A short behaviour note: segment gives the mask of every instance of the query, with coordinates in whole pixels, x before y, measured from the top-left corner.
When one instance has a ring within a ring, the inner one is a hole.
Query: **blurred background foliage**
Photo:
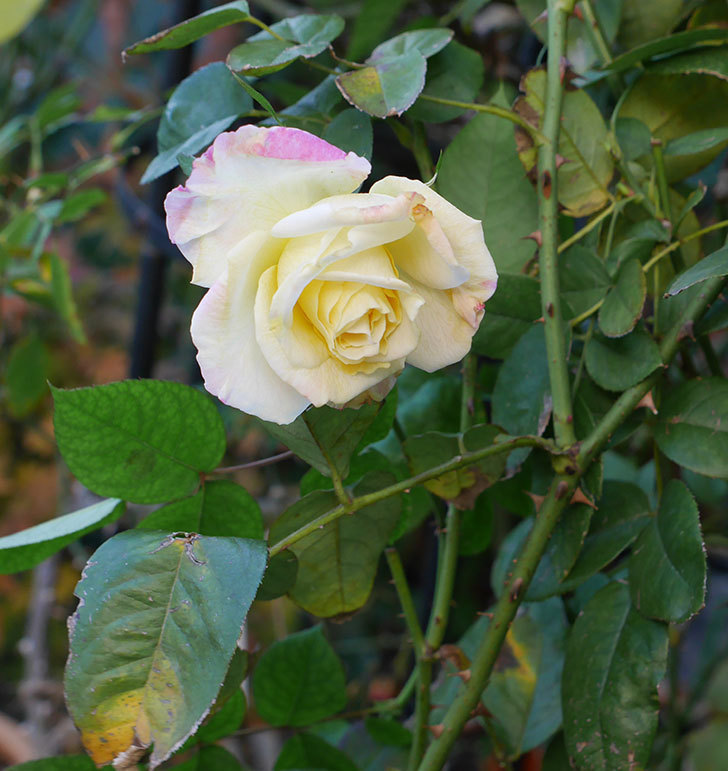
[[[250,31],[234,26],[215,31],[191,48],[122,60],[122,48],[215,4],[197,0],[50,0],[46,3],[0,0],[0,535],[13,532],[88,503],[88,493],[72,482],[55,452],[48,381],[70,387],[148,376],[197,384],[199,377],[189,336],[189,319],[202,291],[189,285],[189,267],[167,239],[160,206],[164,195],[181,177],[175,162],[147,186],[139,183],[157,154],[157,127],[171,88],[194,71],[222,59]],[[414,28],[450,25],[457,42],[431,59],[427,89],[434,96],[509,105],[516,96],[521,76],[539,60],[542,49],[539,0],[511,3],[482,0],[318,0],[306,3],[262,0],[250,6],[267,23],[308,10],[342,15],[348,24],[336,52],[361,61],[385,37]],[[61,678],[66,655],[66,618],[74,608],[73,588],[90,553],[105,538],[148,513],[150,507],[130,506],[126,518],[75,544],[34,572],[0,577],[0,762],[9,765],[34,757],[79,751],[78,736],[64,710]],[[672,627],[672,657],[668,681],[661,687],[662,717],[651,768],[707,771],[728,769],[728,634],[728,540],[726,536],[728,483],[684,470],[682,474],[700,505],[709,561],[708,608],[687,625]],[[373,158],[373,179],[392,173],[418,178],[433,172],[430,163],[459,135],[462,168],[498,163],[497,157],[467,157],[466,133],[512,144],[512,126],[491,116],[472,117],[466,110],[419,102],[400,118],[372,121],[371,145],[356,148]],[[536,508],[524,491],[542,492],[550,473],[534,454],[515,480],[498,485],[498,496],[481,495],[476,512],[465,515],[462,554],[447,639],[459,640],[477,611],[493,602],[490,575],[507,534]],[[382,561],[372,600],[343,627],[328,624],[328,634],[347,669],[351,704],[395,696],[409,670],[397,600]],[[616,22],[604,17],[607,37],[625,51],[677,28],[712,24],[728,26],[728,3],[624,0]],[[407,434],[447,429],[458,421],[459,381],[456,370],[428,377],[409,369],[400,380],[398,418]],[[522,168],[505,160],[500,189],[479,191],[482,203],[500,201],[501,218],[489,222],[488,242],[516,274],[534,257],[534,242],[521,238],[534,229],[535,210],[507,211],[502,201],[527,182]],[[330,137],[359,116],[293,106],[323,80],[319,71],[298,62],[256,84],[277,111],[289,109],[291,123]],[[269,519],[298,497],[303,464],[291,458],[276,465],[241,471],[234,478],[257,498]],[[634,482],[655,505],[656,469],[649,437],[637,425],[630,438],[604,455],[604,478]],[[697,173],[676,186],[676,209],[699,179],[707,190],[685,221],[688,229],[728,216],[728,172],[724,148]],[[437,551],[433,524],[408,534],[400,547],[420,614],[425,614],[434,583]],[[309,623],[287,598],[256,605],[247,625],[248,648],[267,644]],[[246,415],[224,408],[231,464],[272,455],[282,448]],[[451,762],[454,769],[498,768],[492,743],[474,724]],[[244,753],[252,768],[269,769],[283,739],[282,732],[256,733],[256,715],[247,716]],[[560,770],[566,767],[557,737],[545,756],[540,746],[524,755],[512,768]],[[454,163],[441,171],[444,192],[475,216],[468,180],[458,178]],[[577,29],[568,56],[577,70],[589,77],[597,45]],[[489,394],[496,371],[494,362],[510,350],[514,341],[498,337],[482,362],[481,386]],[[239,95],[228,126],[245,114],[264,118],[260,106]],[[719,124],[727,125],[723,80],[709,103]],[[702,368],[704,352],[696,342],[681,356],[688,371]],[[611,104],[609,81],[601,80],[589,91],[600,107]],[[570,620],[576,617],[595,585],[565,603]],[[712,337],[720,365],[725,366],[727,340],[722,332]],[[664,98],[652,87],[649,95],[660,105],[681,95],[672,85]],[[713,330],[723,329],[725,303],[712,314]],[[426,516],[431,501],[425,492],[414,516]],[[694,94],[688,89],[683,119],[690,119]],[[343,728],[331,722],[319,730],[329,738]],[[574,231],[573,219],[563,218],[564,238]],[[228,745],[240,754],[240,738]]]

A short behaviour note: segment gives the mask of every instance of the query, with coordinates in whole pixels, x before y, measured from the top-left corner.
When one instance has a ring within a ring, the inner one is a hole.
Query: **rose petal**
[[[291,354],[301,345],[301,335],[309,333],[305,326],[311,322],[297,321],[296,314],[290,327],[286,326],[280,317],[271,317],[269,310],[277,287],[276,270],[274,266],[264,272],[261,277],[255,303],[256,338],[260,349],[271,367],[281,379],[288,383],[317,407],[328,403],[343,405],[390,375],[399,372],[404,365],[404,356],[389,361],[354,364],[345,364],[330,356],[319,365],[311,368],[303,368],[296,366]],[[412,339],[416,341],[417,329],[410,329]],[[402,327],[402,335],[408,330]]]
[[[308,406],[309,401],[287,383],[283,382],[269,366],[256,341],[253,309],[258,282],[262,272],[277,262],[282,244],[262,233],[247,238],[245,248],[232,252],[229,257],[226,270],[209,290],[193,315],[191,328],[192,338],[199,352],[197,357],[207,390],[229,405],[267,420],[282,424],[290,423]]]
[[[193,282],[208,287],[224,272],[227,254],[253,231],[270,229],[279,220],[326,197],[355,190],[369,174],[370,162],[352,153],[347,154],[321,139],[298,129],[279,127],[268,128],[246,125],[236,131],[220,134],[211,147],[193,163],[193,170],[186,184],[171,191],[165,202],[169,235],[194,267]]]
[[[424,233],[437,252],[437,230],[441,229],[451,247],[456,262],[470,274],[461,289],[473,296],[475,302],[483,303],[491,297],[497,287],[497,273],[495,265],[484,241],[481,223],[462,212],[422,182],[401,177],[389,176],[375,183],[371,188],[372,192],[396,196],[403,193],[416,192],[422,196],[425,205],[432,213],[437,224],[424,218],[420,223]],[[406,271],[415,278],[431,286],[436,286],[427,275],[422,275],[418,268]],[[393,244],[393,257],[396,249]]]

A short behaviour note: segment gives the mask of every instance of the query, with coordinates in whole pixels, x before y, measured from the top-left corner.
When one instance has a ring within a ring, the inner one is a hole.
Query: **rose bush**
[[[458,361],[466,354],[483,315],[484,303],[496,289],[497,276],[479,221],[470,218],[420,181],[391,176],[376,182],[368,193],[354,193],[371,171],[369,161],[297,128],[245,126],[222,134],[195,163],[187,184],[170,191],[165,203],[169,236],[193,266],[193,283],[210,288],[193,316],[191,331],[207,390],[231,406],[280,424],[291,423],[308,405],[344,405],[365,394],[381,399],[406,362],[430,372]]]

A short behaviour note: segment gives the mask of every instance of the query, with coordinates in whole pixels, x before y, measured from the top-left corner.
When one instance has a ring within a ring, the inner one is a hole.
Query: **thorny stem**
[[[217,474],[233,473],[242,470],[262,467],[274,464],[294,456],[293,451],[287,450],[287,451],[265,458],[241,464],[225,467],[220,467],[209,473],[210,475]]]
[[[544,120],[542,130],[548,141],[539,147],[538,166],[539,221],[542,240],[539,263],[541,279],[541,293],[550,383],[553,402],[553,421],[557,447],[568,447],[575,443],[572,409],[563,320],[561,310],[557,256],[558,238],[558,202],[556,150],[558,146],[563,85],[561,78],[561,63],[564,51],[567,14],[574,6],[564,0],[550,0],[548,7],[548,34],[547,79]]]
[[[401,493],[408,492],[411,488],[449,472],[471,465],[482,459],[510,452],[518,447],[540,447],[554,453],[558,452],[551,441],[542,438],[531,436],[522,437],[509,437],[498,443],[479,450],[462,454],[446,462],[382,489],[352,499],[347,505],[343,504],[316,518],[271,546],[269,552],[271,557],[346,514],[351,514],[361,509],[385,499]]]

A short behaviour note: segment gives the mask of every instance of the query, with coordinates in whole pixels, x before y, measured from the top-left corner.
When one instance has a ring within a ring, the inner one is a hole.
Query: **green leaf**
[[[535,324],[518,341],[499,370],[492,396],[492,419],[494,423],[501,426],[511,435],[531,434],[542,435],[549,421],[552,405],[543,324]],[[527,450],[511,454],[523,459],[527,453]]]
[[[378,743],[387,746],[401,747],[405,748],[410,746],[412,742],[412,735],[410,731],[399,722],[393,719],[379,717],[369,716],[365,718],[365,727],[370,736]]]
[[[623,48],[631,49],[646,42],[667,34],[679,21],[682,11],[683,4],[682,0],[642,0],[637,4],[629,2],[623,3],[623,15],[618,34],[618,41]]]
[[[616,284],[608,293],[599,311],[598,319],[600,331],[606,336],[612,338],[623,337],[633,330],[641,316],[646,296],[646,279],[640,262],[636,258],[623,263],[617,275]]]
[[[350,60],[359,61],[375,47],[386,35],[409,0],[364,0],[359,12],[355,16],[346,55]]]
[[[636,81],[627,93],[619,111],[619,117],[636,117],[647,125],[653,137],[660,140],[666,147],[673,140],[700,131],[714,129],[724,129],[728,122],[728,82],[713,77],[695,74],[683,75],[657,75],[645,74]],[[673,182],[691,175],[710,163],[722,151],[720,144],[689,155],[665,155],[665,165],[668,182]]]
[[[351,516],[345,515],[293,544],[290,549],[298,559],[298,572],[295,585],[289,594],[294,601],[310,613],[320,617],[329,617],[358,610],[367,600],[372,588],[380,556],[398,520],[401,505],[399,497],[391,497],[361,509]],[[271,543],[276,543],[314,519],[337,506],[338,500],[332,492],[317,491],[306,496],[286,510],[271,528],[269,539]],[[395,481],[392,475],[385,472],[370,472],[355,486],[353,493],[357,496],[376,491]]]
[[[430,430],[447,431],[451,430],[453,425],[458,425],[461,389],[460,379],[456,376],[443,373],[426,373],[413,367],[406,367],[398,381],[398,397],[397,418],[407,436],[424,433]]]
[[[299,733],[289,739],[284,745],[274,767],[274,771],[357,771],[357,767],[347,755],[318,736],[307,733]]]
[[[593,514],[588,533],[578,557],[561,587],[561,591],[570,591],[612,562],[634,541],[651,520],[650,505],[645,493],[635,485],[624,481],[609,480],[604,483],[604,490],[597,509]]]
[[[700,611],[704,605],[706,573],[706,560],[700,525],[698,508],[688,488],[680,480],[670,480],[664,490],[657,513],[635,543],[629,563],[629,585],[633,604],[643,615],[661,620],[682,623]]]
[[[336,77],[336,84],[343,95],[352,105],[369,114],[382,118],[401,114],[411,106],[424,87],[427,67],[426,58],[435,54],[447,45],[453,35],[451,30],[436,28],[406,32],[380,44],[366,61],[368,66],[341,74]]]
[[[561,591],[560,585],[575,563],[586,537],[589,527],[593,509],[583,504],[575,504],[567,509],[554,530],[545,552],[539,564],[526,595],[527,601],[540,601]],[[533,527],[534,519],[529,517],[512,530],[503,541],[491,572],[491,584],[494,592],[498,597],[502,592],[512,570],[514,561],[519,555],[528,535]]]
[[[491,543],[494,527],[494,507],[488,492],[484,491],[479,495],[472,508],[463,512],[461,516],[459,546],[458,551],[460,555],[469,556],[479,554],[485,551]]]
[[[263,579],[256,596],[256,601],[270,601],[291,591],[296,581],[298,570],[298,561],[295,555],[287,550],[273,556],[270,560]]]
[[[615,122],[615,131],[617,142],[622,152],[623,160],[628,161],[635,160],[643,156],[648,155],[651,151],[651,133],[649,128],[639,119],[632,117],[618,117]]]
[[[718,147],[722,149],[728,142],[728,128],[714,128],[710,129],[697,131],[687,135],[673,139],[669,142],[664,149],[664,155],[689,155],[698,153]]]
[[[677,276],[672,282],[665,293],[665,297],[673,296],[698,283],[711,278],[728,275],[728,246],[725,246],[706,257]]]
[[[539,282],[535,279],[521,274],[500,273],[498,277],[498,290],[488,302],[485,315],[473,339],[473,350],[477,353],[494,358],[502,359],[508,356],[519,339],[531,328],[542,313]],[[568,279],[565,286],[570,287]]]
[[[588,373],[599,386],[609,391],[623,391],[644,379],[662,364],[658,347],[650,335],[640,327],[624,337],[612,340],[596,333],[587,345],[585,359]]]
[[[96,771],[96,766],[92,760],[86,755],[66,755],[68,756],[50,757],[26,762],[8,767],[7,771]]]
[[[428,96],[464,102],[473,102],[482,86],[484,75],[484,66],[481,54],[453,40],[446,48],[428,60],[426,83],[422,93],[408,113],[411,118],[428,122],[440,122],[452,120],[465,112],[463,108],[442,105],[427,101],[421,96]]]
[[[331,476],[332,468],[343,478],[348,477],[350,457],[382,407],[382,403],[371,403],[358,408],[337,409],[325,406],[308,410],[291,424],[283,426],[267,422],[263,423],[267,431],[287,446],[300,457],[326,476]]]
[[[68,514],[63,515],[4,537],[0,538],[0,573],[4,574],[17,572],[28,569],[38,564],[70,543],[89,533],[117,520],[125,510],[124,503],[117,499],[108,499]]]
[[[72,291],[72,284],[66,262],[55,253],[51,253],[49,257],[51,269],[51,293],[54,305],[61,318],[67,323],[72,337],[75,341],[82,344],[86,344],[86,336],[78,314]]]
[[[184,47],[215,30],[232,24],[249,21],[251,17],[248,4],[245,0],[237,0],[216,7],[195,16],[167,29],[161,31],[125,49],[122,55],[138,54]]]
[[[611,281],[603,262],[593,251],[579,245],[574,245],[559,257],[558,270],[563,313],[566,319],[575,318],[591,308],[605,296],[610,287]]]
[[[502,433],[500,428],[490,425],[479,425],[473,427],[462,435],[431,432],[421,435],[407,437],[402,446],[408,459],[412,473],[417,474],[447,462],[464,451],[476,451],[494,444],[498,435]],[[453,502],[458,508],[465,509],[471,508],[480,492],[495,483],[505,470],[506,453],[479,461],[471,466],[448,472],[423,484],[426,489],[442,498]]]
[[[266,548],[262,541],[199,536],[167,537],[162,533],[131,530],[109,539],[95,552],[75,592],[81,601],[71,623],[70,654],[66,670],[66,695],[68,706],[87,750],[97,764],[108,763],[135,745],[154,745],[149,762],[151,770],[162,762],[194,732],[220,689],[246,615],[265,568]]]
[[[76,222],[84,217],[90,211],[108,200],[108,196],[106,192],[99,188],[90,188],[70,195],[63,201],[63,205],[56,221],[60,224]]]
[[[203,746],[190,758],[174,766],[175,771],[208,771],[213,768],[216,771],[242,771],[242,767],[236,758],[227,750],[220,746]]]
[[[315,57],[324,51],[332,40],[339,36],[344,28],[344,20],[338,15],[305,14],[287,18],[272,25],[270,29],[283,39],[274,38],[268,31],[262,31],[248,38],[246,42],[232,49],[227,58],[227,67],[246,76],[254,75],[259,76],[275,72],[285,67],[300,57],[307,58]]]
[[[613,59],[605,68],[613,72],[619,72],[635,66],[655,56],[666,54],[674,54],[699,45],[710,45],[728,41],[728,30],[715,27],[689,30],[651,40]],[[659,73],[661,67],[667,67],[664,71],[669,72],[673,60],[679,60],[686,56],[692,57],[698,54],[704,54],[703,50],[679,56],[672,56],[651,65],[651,70],[655,67]],[[714,50],[723,56],[723,49],[719,48]],[[679,0],[666,0],[670,2],[679,4]],[[675,70],[679,72],[688,72],[692,70]],[[642,14],[640,9],[635,8],[638,14]]]
[[[255,668],[252,681],[255,703],[261,717],[273,726],[304,726],[324,719],[341,710],[346,703],[345,676],[341,662],[323,634],[321,625],[292,634],[270,646],[262,655]]]
[[[653,430],[659,449],[673,461],[692,470],[710,477],[728,478],[728,382],[720,378],[709,378],[701,380],[693,380],[683,383],[669,391],[661,404],[657,423]]]
[[[559,203],[563,205],[568,215],[574,217],[584,217],[604,207],[610,199],[608,187],[613,174],[613,164],[609,150],[609,134],[599,109],[584,90],[568,90],[564,92],[558,152],[567,161],[560,166],[557,174]],[[542,129],[545,104],[546,74],[544,70],[535,69],[528,72],[522,80],[520,89],[525,93],[514,103],[514,110],[535,127]],[[528,173],[534,173],[537,161],[537,151],[531,135],[517,125],[516,136],[521,162]]]
[[[228,736],[240,728],[246,713],[246,700],[243,691],[238,688],[219,710],[211,713],[195,735],[195,739],[202,743],[212,743]]]
[[[334,118],[327,126],[322,135],[325,140],[347,152],[352,152],[371,160],[373,143],[373,132],[371,120],[368,115],[354,109],[345,109]]]
[[[517,152],[512,129],[508,122],[497,116],[479,113],[455,137],[444,152],[436,185],[437,190],[452,203],[469,215],[482,221],[485,239],[500,274],[498,290],[488,303],[482,327],[488,328],[490,314],[495,313],[505,317],[517,315],[520,302],[509,304],[501,296],[501,292],[519,299],[527,291],[522,286],[517,292],[510,280],[505,278],[504,273],[518,274],[535,253],[535,244],[525,237],[538,229],[538,199],[534,188],[524,176]],[[500,92],[492,102],[498,106],[509,106],[504,92]],[[496,341],[508,321],[499,323],[492,337]],[[533,290],[529,290],[529,308],[532,307]],[[518,314],[518,318],[529,321],[526,317]],[[541,315],[540,308],[534,319]]]
[[[137,526],[143,529],[173,532],[187,532],[210,536],[225,536],[256,539],[263,539],[264,531],[260,508],[256,500],[241,486],[226,480],[206,481],[193,496],[169,503],[150,514]]]
[[[657,727],[658,709],[657,687],[666,669],[668,643],[666,625],[643,618],[631,605],[628,586],[613,581],[594,595],[574,624],[567,645],[562,687],[563,721],[567,750],[572,765],[592,771],[614,771],[632,766],[646,767],[654,734]]]
[[[650,73],[665,74],[695,74],[708,75],[728,81],[728,70],[727,51],[725,46],[716,47],[710,46],[663,59],[653,64],[649,68]],[[723,40],[728,42],[728,35],[725,30],[722,30],[724,36]]]
[[[201,472],[212,471],[223,457],[226,442],[224,427],[216,406],[208,397],[192,388],[171,382],[151,380],[131,380],[100,386],[67,390],[53,388],[55,407],[55,435],[60,451],[73,474],[86,486],[98,494],[140,503],[165,502],[191,493],[199,484]]]
[[[36,335],[32,334],[17,341],[10,350],[5,377],[7,390],[6,394],[8,410],[14,417],[22,419],[31,413],[48,391],[47,379],[48,369],[48,353],[45,345]]]
[[[142,185],[149,182],[176,168],[180,155],[193,155],[209,145],[219,133],[228,128],[236,118],[252,109],[252,99],[238,84],[223,62],[214,62],[199,69],[183,80],[172,93],[161,118],[157,134],[159,154],[151,163],[142,177]]]

